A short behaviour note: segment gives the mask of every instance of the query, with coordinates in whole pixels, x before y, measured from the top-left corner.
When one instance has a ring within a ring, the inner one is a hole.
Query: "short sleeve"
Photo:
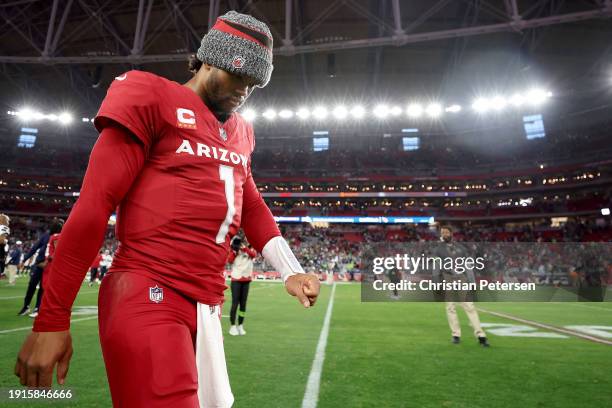
[[[130,71],[115,78],[111,85],[94,121],[96,128],[100,132],[112,122],[116,122],[126,128],[138,138],[144,145],[147,152],[161,132],[162,122],[159,106],[159,89],[161,82],[155,75],[139,71]]]

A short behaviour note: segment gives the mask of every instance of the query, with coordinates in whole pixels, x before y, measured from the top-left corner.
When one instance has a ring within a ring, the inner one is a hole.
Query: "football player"
[[[70,332],[70,310],[87,270],[102,244],[110,215],[117,210],[116,234],[120,242],[111,269],[101,284],[99,299],[99,333],[113,404],[118,407],[230,407],[233,401],[226,370],[220,319],[225,284],[224,267],[231,239],[241,226],[250,243],[281,274],[288,292],[307,308],[313,305],[320,291],[317,277],[305,274],[280,232],[253,180],[250,159],[255,143],[252,127],[236,112],[255,88],[267,85],[272,71],[272,36],[267,25],[250,16],[231,11],[220,17],[204,38],[189,66],[194,76],[183,85],[146,72],[130,71],[114,78],[94,122],[101,135],[92,150],[81,193],[65,225],[55,255],[40,314],[19,353],[15,371],[24,386],[49,387],[56,368],[58,383],[64,384],[73,350]]]

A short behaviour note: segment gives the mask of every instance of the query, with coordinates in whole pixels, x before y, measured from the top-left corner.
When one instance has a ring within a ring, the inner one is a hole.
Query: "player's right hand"
[[[67,330],[58,332],[31,332],[25,340],[18,354],[15,369],[15,375],[20,378],[20,383],[29,387],[51,387],[53,382],[53,373],[57,364],[57,380],[58,384],[63,385],[69,368],[69,363],[73,353],[71,333]]]

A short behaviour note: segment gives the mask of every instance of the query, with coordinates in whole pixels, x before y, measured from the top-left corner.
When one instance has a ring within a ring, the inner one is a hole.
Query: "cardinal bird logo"
[[[244,60],[243,58],[239,56],[235,56],[233,59],[232,64],[233,67],[237,69],[239,69],[243,68],[244,64]]]

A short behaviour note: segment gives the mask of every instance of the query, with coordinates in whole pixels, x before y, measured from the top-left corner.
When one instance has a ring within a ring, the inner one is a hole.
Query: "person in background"
[[[4,273],[5,265],[8,249],[8,238],[10,231],[9,227],[10,219],[6,214],[0,214],[0,277]]]
[[[46,256],[43,265],[43,276],[48,277],[50,272],[52,262],[58,242],[59,242],[61,229],[63,226],[64,221],[61,219],[57,219],[53,221],[56,225],[52,226],[51,231],[52,233],[49,240],[45,253]],[[28,316],[34,318],[38,316],[38,311],[40,307],[43,293],[42,286],[42,278],[41,280],[39,294],[37,301],[35,310]]]
[[[23,306],[17,315],[22,316],[28,315],[30,309],[30,304],[38,286],[38,291],[36,305],[33,313],[37,312],[42,300],[43,288],[42,282],[44,269],[46,265],[47,249],[51,235],[59,233],[63,226],[63,221],[58,219],[53,219],[50,224],[49,231],[45,231],[24,257],[22,262],[19,266],[19,269],[22,269],[25,263],[32,258],[34,258],[30,272],[30,279],[24,300]]]
[[[102,256],[102,259],[100,263],[100,271],[99,269],[100,274],[99,278],[101,282],[106,273],[110,268],[111,267],[113,258],[112,257],[109,250],[105,250]]]
[[[12,250],[9,253],[9,258],[7,268],[8,278],[9,282],[7,283],[11,286],[14,286],[21,261],[23,255],[22,246],[22,242],[18,240]]]
[[[90,281],[88,285],[90,287],[93,285],[94,281],[99,284],[101,283],[101,279],[98,275],[100,267],[102,261],[102,257],[101,250],[96,256],[90,268]]]
[[[246,305],[253,268],[253,259],[257,256],[257,252],[250,246],[246,240],[243,241],[241,237],[235,236],[231,242],[231,250],[229,255],[228,262],[232,264],[231,275],[231,282],[232,304],[230,312],[230,317],[231,327],[228,333],[233,336],[246,334],[243,325],[246,312]],[[238,314],[238,326],[236,326],[236,314]]]
[[[461,329],[456,310],[456,304],[462,306],[474,331],[479,343],[483,347],[490,347],[485,333],[481,326],[479,317],[473,301],[467,301],[471,298],[471,294],[464,291],[446,291],[446,312],[447,318],[451,332],[453,344],[460,344]],[[465,252],[465,247],[458,245],[453,242],[453,233],[451,227],[447,226],[443,226],[440,230],[440,241],[447,245],[439,247],[440,251],[437,255],[441,258],[456,258],[467,255]],[[467,281],[474,282],[473,271],[468,271],[464,274],[458,274],[454,273],[444,273],[444,278],[448,283],[454,280],[459,281],[467,279]]]

